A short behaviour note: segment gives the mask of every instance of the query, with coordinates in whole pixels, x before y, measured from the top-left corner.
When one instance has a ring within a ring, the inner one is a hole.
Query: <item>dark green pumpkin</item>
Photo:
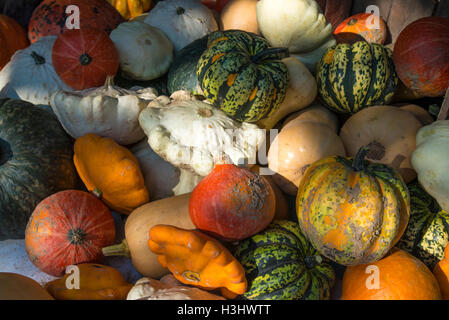
[[[289,81],[289,75],[286,65],[280,60],[288,56],[288,48],[270,48],[268,42],[263,38],[254,34],[238,30],[228,30],[211,33],[208,40],[208,47],[198,61],[197,70],[197,76],[204,96],[213,104],[235,120],[243,122],[256,122],[266,117],[280,105],[285,97]]]
[[[316,74],[319,94],[320,99],[327,107],[336,112],[353,114],[368,106],[379,105],[385,105],[391,102],[397,86],[398,78],[394,66],[391,50],[379,44],[370,44],[364,41],[360,41],[353,44],[341,43],[328,49],[321,59],[318,65]]]
[[[177,52],[173,62],[170,67],[167,80],[167,87],[171,95],[174,91],[185,90],[198,95],[203,94],[196,74],[196,70],[199,59],[206,49],[208,41],[208,34],[202,38],[196,40]]]
[[[167,88],[167,74],[164,75],[156,79],[144,81],[141,81],[133,79],[126,78],[120,69],[117,74],[114,78],[114,84],[120,87],[125,89],[129,89],[132,87],[141,87],[146,88],[150,87],[156,89],[159,95],[164,95],[169,96],[170,94]]]
[[[442,210],[437,201],[426,192],[417,181],[408,184],[408,188],[410,192],[411,200],[411,213],[407,229],[397,245],[400,248],[410,253],[422,261],[432,270],[436,263],[444,258],[444,250],[449,241],[449,214]]]
[[[234,254],[244,268],[249,287],[243,297],[252,300],[328,300],[335,281],[335,273],[329,262],[316,251],[311,244],[301,232],[298,223],[283,220],[273,222],[263,231],[251,237],[240,242]]]
[[[77,175],[73,163],[73,142],[60,125],[57,119],[48,112],[29,103],[20,100],[6,99],[0,99],[0,240],[11,239],[23,239],[26,226],[29,218],[38,203],[51,194],[68,189],[75,189],[78,185]]]

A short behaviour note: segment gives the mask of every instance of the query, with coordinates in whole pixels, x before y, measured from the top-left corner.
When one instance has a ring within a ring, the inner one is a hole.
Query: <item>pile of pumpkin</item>
[[[449,208],[449,143],[448,99],[442,99],[449,85],[449,19],[430,17],[415,21],[403,30],[392,50],[385,46],[387,27],[381,19],[378,30],[367,27],[371,15],[362,13],[346,19],[334,30],[314,0],[246,0],[210,1],[188,0],[47,0],[27,2],[30,19],[20,24],[7,16],[0,16],[0,93],[0,240],[24,239],[29,260],[43,272],[59,278],[42,285],[20,274],[0,273],[0,298],[5,299],[321,299],[340,298],[335,292],[339,269],[345,267],[340,299],[449,299]],[[102,263],[104,256],[128,256],[143,279],[131,284],[117,270]],[[79,267],[80,289],[68,289],[66,269],[74,264]],[[117,231],[111,211],[126,219],[124,241],[115,244]],[[74,22],[65,9],[72,4],[79,7],[80,29],[67,29]],[[429,96],[443,106],[427,108],[408,103]],[[279,131],[275,137],[266,134],[271,128]]]

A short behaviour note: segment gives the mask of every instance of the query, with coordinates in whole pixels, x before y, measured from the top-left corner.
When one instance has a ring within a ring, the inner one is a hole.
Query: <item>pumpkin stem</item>
[[[131,258],[129,247],[125,238],[120,244],[110,246],[102,248],[102,252],[104,256],[124,256],[130,258]]]
[[[438,115],[437,120],[446,120],[448,116],[449,110],[449,87],[446,92],[445,97],[444,99]]]
[[[256,54],[251,58],[252,62],[257,64],[263,60],[268,58],[272,59],[276,59],[280,60],[289,57],[289,52],[288,48],[268,48]]]
[[[79,59],[82,66],[85,66],[91,63],[92,59],[88,54],[85,53],[81,55]]]
[[[182,7],[178,7],[176,13],[179,15],[181,15],[185,13],[185,9]]]
[[[353,163],[353,169],[356,171],[363,171],[364,167],[364,161],[366,156],[369,151],[369,147],[368,146],[364,146],[360,148],[358,152],[354,158]]]
[[[348,23],[349,26],[355,25],[358,21],[358,20],[359,19],[351,18]]]
[[[105,82],[105,85],[103,85],[107,88],[114,86],[114,76],[112,75],[107,75]]]
[[[46,62],[45,58],[38,54],[34,51],[32,51],[31,54],[30,54],[32,58],[33,58],[36,65],[40,65],[45,63]]]
[[[307,269],[312,269],[323,262],[323,258],[319,255],[316,255],[312,256],[307,256],[304,258],[304,262],[306,266]]]
[[[101,199],[103,194],[102,195],[102,191],[97,187],[95,187],[92,191],[91,193],[96,197],[99,199]]]

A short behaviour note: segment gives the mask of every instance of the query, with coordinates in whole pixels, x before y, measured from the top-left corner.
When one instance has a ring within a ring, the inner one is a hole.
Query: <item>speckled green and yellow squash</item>
[[[263,38],[254,34],[237,30],[216,31],[209,35],[208,47],[199,60],[197,66],[197,77],[204,95],[207,99],[233,119],[243,122],[256,122],[267,117],[281,104],[285,97],[289,81],[289,75],[286,65],[280,60],[288,56],[288,48],[270,48],[268,42]]]
[[[296,202],[298,221],[302,231],[316,248],[326,257],[342,265],[350,265],[367,264],[381,259],[399,240],[406,228],[410,213],[410,196],[407,187],[398,172],[384,164],[375,164],[363,160],[368,150],[362,147],[354,159],[337,156],[325,158],[312,164],[305,173],[299,186]]]
[[[248,289],[243,297],[251,300],[328,300],[335,281],[335,273],[328,260],[322,257],[301,232],[298,224],[290,221],[279,220],[272,223],[263,231],[251,237],[240,242],[234,254],[244,268],[248,284]]]
[[[430,196],[421,186],[416,180],[408,185],[411,198],[411,208],[410,219],[406,230],[403,236],[397,246],[402,249],[410,253],[422,261],[432,270],[436,263],[444,258],[444,250],[449,241],[449,214],[440,207],[435,199]]]
[[[316,74],[320,98],[324,104],[332,110],[341,113],[346,113],[353,114],[366,107],[376,105],[385,105],[391,102],[398,83],[398,78],[394,66],[391,50],[379,44],[370,44],[364,41],[360,41],[353,44],[342,43],[328,49],[318,64]]]

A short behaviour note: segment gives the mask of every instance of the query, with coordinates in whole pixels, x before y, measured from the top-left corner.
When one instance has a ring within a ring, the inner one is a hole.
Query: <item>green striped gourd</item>
[[[263,38],[254,34],[238,30],[230,30],[226,31],[218,31],[210,34],[207,48],[199,60],[197,66],[197,77],[204,95],[209,101],[235,120],[243,122],[256,122],[269,116],[281,104],[285,97],[289,81],[289,75],[286,65],[280,60],[288,56],[288,48],[270,48],[268,42]]]
[[[252,300],[328,300],[335,281],[335,272],[326,259],[319,254],[301,232],[298,224],[291,221],[279,220],[273,222],[263,231],[240,242],[234,254],[244,268],[249,287],[243,297]]]
[[[342,43],[328,49],[320,61],[317,67],[317,81],[320,98],[324,104],[332,110],[341,113],[348,113],[353,114],[366,107],[376,105],[385,105],[391,102],[397,86],[398,78],[394,66],[391,50],[379,44],[370,44],[364,41],[360,41],[353,44]]]
[[[408,185],[411,197],[411,213],[409,222],[406,230],[398,245],[398,247],[410,253],[422,261],[432,270],[435,264],[444,258],[444,250],[449,241],[449,214],[440,208],[436,200],[427,193],[416,180]]]

